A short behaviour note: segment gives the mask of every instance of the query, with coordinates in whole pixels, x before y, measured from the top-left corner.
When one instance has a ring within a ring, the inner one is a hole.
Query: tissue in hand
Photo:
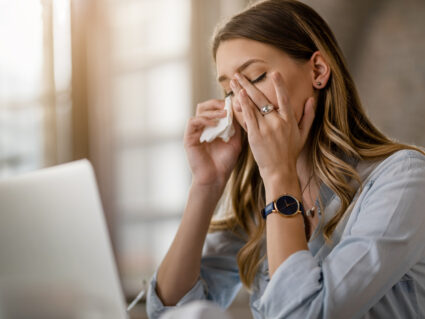
[[[201,135],[200,140],[201,143],[205,141],[210,142],[214,140],[215,138],[220,137],[224,142],[228,142],[230,138],[234,135],[235,131],[234,127],[232,123],[233,119],[232,105],[230,95],[225,100],[225,105],[224,109],[227,111],[226,117],[220,118],[218,124],[213,127],[205,127],[205,128]]]

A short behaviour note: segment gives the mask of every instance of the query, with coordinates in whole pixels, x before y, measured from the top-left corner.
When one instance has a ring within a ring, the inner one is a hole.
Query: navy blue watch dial
[[[294,197],[290,196],[282,196],[276,200],[276,207],[279,212],[284,215],[289,216],[290,216],[296,213],[300,210],[299,203]]]
[[[297,199],[290,195],[284,195],[279,197],[276,201],[270,202],[266,207],[262,209],[261,214],[265,220],[267,216],[274,211],[276,211],[285,216],[291,216],[295,215],[300,211],[303,216],[305,212],[302,203],[297,200]]]

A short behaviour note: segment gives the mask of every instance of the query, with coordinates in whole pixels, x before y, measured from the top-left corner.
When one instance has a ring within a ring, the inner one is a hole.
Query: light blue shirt
[[[339,223],[334,233],[332,245],[325,244],[322,234],[323,226],[337,211],[340,200],[331,189],[322,183],[319,194],[324,206],[324,213],[319,212],[319,224],[308,244],[309,250],[298,251],[285,260],[269,280],[267,259],[262,263],[254,281],[250,304],[254,318],[418,318],[425,318],[425,156],[414,150],[401,150],[383,160],[374,162],[364,161],[354,163],[364,182],[363,192],[358,191],[349,209],[351,213]],[[204,299],[212,300],[223,308],[228,308],[241,287],[235,255],[244,244],[243,240],[228,231],[208,233],[204,248],[199,280],[176,305],[183,305],[193,300]],[[147,296],[147,311],[150,318],[157,318],[165,310],[172,307],[165,308],[155,292],[156,272],[150,283]]]

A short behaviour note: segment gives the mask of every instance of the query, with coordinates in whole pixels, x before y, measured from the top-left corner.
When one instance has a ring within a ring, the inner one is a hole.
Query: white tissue
[[[205,128],[201,135],[200,140],[201,144],[203,141],[210,142],[214,140],[215,138],[220,137],[224,142],[228,142],[230,138],[234,135],[235,131],[233,124],[232,125],[233,119],[233,115],[231,99],[229,95],[225,100],[225,106],[224,108],[227,112],[225,118],[220,118],[218,124],[212,127],[205,127]]]

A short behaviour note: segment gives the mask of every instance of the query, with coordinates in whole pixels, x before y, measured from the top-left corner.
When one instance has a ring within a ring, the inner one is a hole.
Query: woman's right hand
[[[235,165],[241,149],[241,128],[234,118],[233,123],[235,129],[235,133],[226,144],[221,138],[217,138],[210,142],[200,142],[200,137],[205,126],[213,126],[217,125],[219,119],[226,116],[226,110],[224,110],[224,100],[211,99],[198,104],[195,117],[190,118],[187,125],[184,136],[184,145],[192,173],[192,184],[200,186],[211,186],[224,187]]]

